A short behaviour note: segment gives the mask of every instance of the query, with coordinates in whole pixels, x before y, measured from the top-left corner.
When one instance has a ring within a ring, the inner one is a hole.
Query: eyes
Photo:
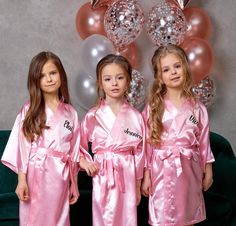
[[[121,74],[116,76],[115,77],[114,79],[120,81],[124,80],[125,79],[126,79],[125,75]],[[113,77],[108,75],[106,75],[103,77],[103,81],[108,82],[112,81],[113,79]]]
[[[163,67],[162,69],[162,73],[166,73],[172,70],[171,67]],[[177,70],[177,69],[181,69],[182,67],[183,66],[179,63],[175,63],[177,64],[174,64],[173,68]]]
[[[50,76],[54,76],[58,74],[59,72],[56,70],[52,70],[54,71],[50,71],[48,74]],[[45,73],[41,73],[40,79],[41,78],[46,78],[47,76],[48,75]]]

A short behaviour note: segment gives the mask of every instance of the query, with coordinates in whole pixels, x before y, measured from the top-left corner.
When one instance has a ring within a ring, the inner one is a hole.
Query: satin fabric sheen
[[[50,108],[46,107],[46,114],[47,120],[46,124],[51,128],[44,130],[43,136],[39,138],[37,142],[30,143],[25,138],[21,129],[24,118],[29,107],[28,101],[17,116],[15,123],[1,160],[3,164],[7,166],[17,173],[20,172],[26,173],[30,199],[26,202],[20,201],[20,226],[69,226],[69,191],[78,197],[74,185],[69,190],[69,185],[70,179],[74,183],[73,178],[78,172],[78,168],[73,161],[77,159],[79,154],[79,123],[77,113],[71,105],[60,103],[55,113],[53,113]]]
[[[97,165],[100,171],[93,177],[93,196],[92,200],[93,216],[93,226],[133,226],[137,225],[136,187],[136,181],[142,179],[143,175],[145,138],[145,128],[142,116],[137,110],[132,108],[126,101],[122,106],[120,111],[116,116],[107,104],[103,101],[100,106],[92,109],[87,113],[81,124],[81,154],[90,161],[94,161]],[[93,159],[88,153],[88,141],[92,142],[92,151],[94,155]]]
[[[202,191],[202,181],[206,163],[210,163],[214,161],[213,155],[210,149],[208,115],[205,106],[199,102],[195,104],[187,100],[178,110],[167,97],[164,99],[165,107],[163,118],[164,131],[162,137],[163,143],[159,149],[147,144],[147,157],[146,166],[150,169],[152,185],[152,195],[149,196],[149,224],[156,226],[177,226],[190,225],[202,221],[206,218],[204,201]],[[149,105],[143,111],[144,120],[147,121],[149,116]]]

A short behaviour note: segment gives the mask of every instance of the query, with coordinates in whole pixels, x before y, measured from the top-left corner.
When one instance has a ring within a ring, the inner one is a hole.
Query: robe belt
[[[71,185],[70,194],[72,194],[76,197],[80,196],[76,188],[77,187],[73,173],[73,167],[74,163],[71,161],[70,156],[69,154],[56,150],[48,148],[42,147],[38,147],[36,148],[32,148],[31,150],[31,154],[36,154],[38,159],[41,161],[41,166],[39,167],[45,171],[44,164],[48,156],[60,158],[60,160],[64,163],[69,165],[69,174],[71,182]]]
[[[180,157],[181,155],[185,157],[190,160],[191,159],[195,160],[196,162],[198,158],[198,154],[194,151],[196,149],[195,146],[188,146],[168,145],[168,143],[166,143],[160,147],[162,148],[160,149],[154,149],[156,153],[162,161],[168,160],[167,159],[171,156],[175,157],[174,158],[175,165],[177,170],[177,176],[181,176],[180,175],[182,172],[182,166]]]
[[[99,154],[98,155],[102,154],[105,157],[101,165],[100,171],[100,175],[106,175],[107,179],[107,184],[108,188],[112,188],[115,184],[114,175],[114,171],[116,171],[118,175],[118,181],[117,181],[119,188],[122,193],[125,193],[125,185],[124,180],[123,169],[122,164],[121,164],[119,159],[117,158],[113,158],[117,155],[115,154],[122,155],[133,155],[133,153],[131,149],[127,150],[121,149],[120,151],[118,150],[113,151],[105,150],[106,151],[102,150],[96,151],[95,155]]]

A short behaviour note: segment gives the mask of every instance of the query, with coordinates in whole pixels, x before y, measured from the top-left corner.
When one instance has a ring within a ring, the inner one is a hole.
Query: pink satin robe
[[[99,108],[93,108],[87,113],[81,124],[81,153],[90,161],[94,161],[97,165],[99,170],[97,174],[93,177],[93,195],[92,199],[93,213],[93,226],[137,226],[136,187],[136,180],[142,180],[144,164],[145,127],[142,116],[137,110],[132,108],[126,101],[122,106],[120,111],[116,116],[107,104],[103,101]],[[88,141],[92,142],[92,151],[94,154],[93,160],[88,153]]]
[[[25,104],[17,117],[7,144],[1,160],[3,164],[7,166],[17,173],[20,172],[26,173],[30,199],[26,202],[20,201],[20,226],[69,226],[69,191],[78,196],[76,191],[73,177],[77,174],[78,170],[73,161],[78,158],[79,152],[79,132],[80,128],[77,113],[72,106],[61,102],[54,114],[50,108],[46,107],[46,115],[47,119],[46,123],[50,128],[44,130],[43,136],[39,138],[37,142],[30,143],[25,138],[21,128],[27,111],[29,107],[28,103]],[[71,188],[68,187],[70,182],[72,182]]]
[[[214,161],[213,155],[210,149],[208,116],[207,111],[204,105],[198,102],[194,105],[190,101],[186,101],[178,110],[167,97],[165,100],[165,108],[163,118],[164,131],[162,137],[163,143],[160,148],[155,148],[147,144],[147,167],[150,169],[152,185],[152,195],[149,196],[149,224],[156,226],[179,226],[190,225],[202,221],[206,218],[204,201],[202,191],[202,183],[204,171],[206,163],[210,163]],[[149,116],[149,105],[142,113],[146,122]]]

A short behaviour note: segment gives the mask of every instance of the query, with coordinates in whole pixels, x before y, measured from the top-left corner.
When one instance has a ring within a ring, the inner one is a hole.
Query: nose
[[[52,80],[52,78],[50,74],[47,74],[46,77],[48,82],[51,82]]]
[[[176,69],[174,68],[171,69],[171,74],[176,74]]]
[[[117,79],[115,78],[113,78],[112,83],[113,86],[117,85]]]

